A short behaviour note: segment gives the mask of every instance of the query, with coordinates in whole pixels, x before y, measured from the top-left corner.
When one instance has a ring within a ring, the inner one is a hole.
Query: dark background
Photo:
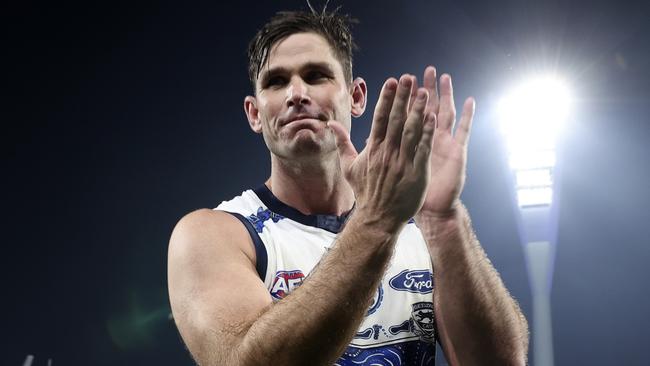
[[[166,286],[166,248],[171,229],[182,215],[197,208],[210,207],[264,181],[269,173],[269,158],[261,137],[250,132],[243,111],[243,98],[249,92],[244,49],[260,24],[277,10],[306,8],[304,1],[248,1],[198,4],[94,2],[41,4],[24,0],[3,7],[5,97],[3,116],[3,161],[2,346],[0,365],[21,365],[27,354],[35,355],[34,366],[53,360],[53,365],[192,365],[170,318]],[[650,291],[646,281],[650,276],[648,167],[650,128],[647,121],[650,92],[650,12],[642,2],[608,1],[333,1],[362,22],[354,28],[359,49],[354,72],[368,81],[371,111],[384,78],[407,72],[419,75],[429,62],[453,76],[458,105],[465,96],[475,95],[478,105],[470,151],[468,180],[463,197],[483,246],[530,320],[532,301],[508,183],[504,152],[494,112],[495,102],[512,80],[531,72],[549,70],[562,74],[572,86],[576,100],[560,158],[563,167],[556,263],[552,295],[555,359],[557,365],[648,365]],[[371,113],[353,121],[354,142],[360,147],[368,133]]]

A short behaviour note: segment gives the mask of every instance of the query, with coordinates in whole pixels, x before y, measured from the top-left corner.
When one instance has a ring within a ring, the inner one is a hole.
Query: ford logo
[[[414,293],[430,293],[433,289],[433,280],[432,273],[428,270],[409,270],[407,269],[392,277],[389,282],[390,287],[398,291],[406,291]]]

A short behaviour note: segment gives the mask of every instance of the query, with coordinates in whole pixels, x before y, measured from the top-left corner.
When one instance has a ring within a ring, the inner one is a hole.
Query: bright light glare
[[[510,153],[509,162],[511,169],[516,170],[542,168],[555,166],[556,159],[554,150],[527,151],[523,150],[518,150],[516,154]]]
[[[522,170],[516,172],[516,182],[518,187],[543,187],[552,185],[552,176],[551,169],[535,169],[533,170]]]
[[[500,101],[498,106],[502,130],[507,137],[509,148],[513,150],[536,148],[553,148],[556,137],[561,131],[568,116],[571,99],[568,89],[560,80],[550,77],[537,77],[515,88]]]
[[[518,201],[520,207],[536,206],[545,205],[550,205],[552,201],[552,187],[547,187],[545,188],[539,188],[529,189],[531,188],[518,189],[517,194]]]
[[[499,101],[498,108],[501,128],[507,143],[509,158],[509,164],[515,174],[518,203],[520,207],[544,205],[550,205],[553,194],[553,171],[556,161],[555,147],[557,138],[562,131],[568,118],[571,101],[569,90],[563,82],[554,77],[545,76],[534,78],[514,89]]]

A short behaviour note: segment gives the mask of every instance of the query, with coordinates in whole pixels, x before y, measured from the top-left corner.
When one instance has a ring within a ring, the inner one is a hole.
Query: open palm
[[[434,67],[428,67],[425,71],[423,83],[425,88],[429,91],[430,96],[427,111],[436,114],[436,127],[433,139],[433,146],[431,154],[431,176],[424,203],[419,213],[437,215],[444,215],[452,210],[459,198],[464,185],[467,156],[467,148],[474,111],[474,98],[469,98],[465,101],[458,126],[454,134],[454,126],[456,117],[451,80],[450,76],[445,74],[441,76],[439,94],[436,85],[436,72]]]

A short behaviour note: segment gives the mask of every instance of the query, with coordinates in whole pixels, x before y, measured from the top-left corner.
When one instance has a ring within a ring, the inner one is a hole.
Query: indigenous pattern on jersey
[[[429,253],[421,232],[412,220],[404,228],[397,241],[394,255],[368,309],[364,320],[345,352],[335,364],[340,366],[357,365],[401,365],[406,366],[434,365],[436,334],[433,300],[434,283]],[[255,190],[248,190],[231,200],[223,202],[215,209],[231,213],[245,225],[255,245],[258,273],[275,301],[279,301],[298,287],[306,279],[322,257],[332,246],[347,217],[328,215],[305,215],[277,199],[264,184]]]

